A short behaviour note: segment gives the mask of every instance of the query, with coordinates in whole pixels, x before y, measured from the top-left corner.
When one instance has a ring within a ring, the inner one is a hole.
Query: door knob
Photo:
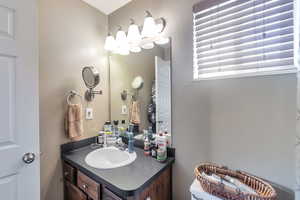
[[[23,158],[23,162],[27,164],[32,164],[30,163],[34,162],[35,158],[35,154],[33,153],[27,153],[25,154],[24,154]]]

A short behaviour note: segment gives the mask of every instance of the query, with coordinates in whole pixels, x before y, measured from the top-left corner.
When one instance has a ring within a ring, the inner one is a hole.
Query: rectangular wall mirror
[[[132,53],[126,56],[114,54],[110,55],[110,110],[111,121],[118,120],[120,125],[125,120],[126,128],[130,123],[134,124],[134,133],[136,139],[143,139],[143,134],[144,130],[150,130],[154,133],[164,132],[167,136],[171,145],[171,137],[172,130],[171,115],[171,41],[167,44],[161,45],[156,45],[151,49],[142,49],[142,51],[138,53]]]

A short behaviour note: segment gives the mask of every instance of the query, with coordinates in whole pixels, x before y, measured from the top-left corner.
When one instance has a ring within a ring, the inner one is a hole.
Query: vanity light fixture
[[[146,15],[143,27],[139,27],[134,21],[133,19],[130,19],[131,22],[128,31],[127,36],[120,26],[116,35],[116,40],[110,33],[106,39],[104,49],[116,54],[125,55],[129,55],[130,52],[137,53],[144,49],[151,49],[155,47],[155,45],[163,45],[169,43],[169,38],[163,36],[162,32],[163,32],[166,26],[166,21],[162,18],[154,19],[152,15],[149,11],[146,11]]]
[[[113,36],[110,34],[109,33],[107,37],[106,37],[104,49],[108,51],[112,51],[116,49],[116,42],[114,36]]]
[[[140,31],[138,25],[135,24],[133,19],[131,19],[131,23],[129,27],[127,37],[128,43],[130,47],[130,51],[136,53],[140,52],[141,51],[141,47],[140,49],[139,45],[142,39],[141,36]]]
[[[120,26],[119,29],[116,35],[116,48],[115,52],[116,52],[122,55],[129,55],[129,46],[126,34],[122,29]]]
[[[140,31],[138,25],[136,25],[133,19],[129,19],[131,20],[131,23],[129,27],[128,32],[127,39],[129,44],[132,45],[138,45],[141,41],[142,38],[141,37]]]
[[[146,11],[146,16],[145,18],[143,27],[142,32],[142,37],[145,38],[149,38],[154,37],[158,35],[158,31],[156,23],[153,17],[149,11]]]

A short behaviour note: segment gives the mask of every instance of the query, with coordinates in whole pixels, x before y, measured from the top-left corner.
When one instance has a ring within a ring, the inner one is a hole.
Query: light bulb
[[[130,26],[129,26],[127,38],[129,45],[138,45],[141,41],[141,35],[139,29],[139,27],[135,24],[134,23],[133,19]]]
[[[143,49],[150,49],[154,48],[154,43],[153,42],[149,42],[144,44],[141,46]]]
[[[146,11],[147,13],[147,15],[144,21],[144,23],[142,31],[142,35],[143,39],[145,36],[146,38],[148,37],[152,38],[150,37],[154,37],[158,34],[157,29],[157,27],[154,19],[150,13],[151,12]]]
[[[109,34],[106,38],[105,42],[104,49],[108,51],[114,51],[116,47],[116,42],[113,36]]]

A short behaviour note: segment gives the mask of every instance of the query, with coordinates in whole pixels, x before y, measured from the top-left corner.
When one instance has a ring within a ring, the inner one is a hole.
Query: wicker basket
[[[268,183],[257,177],[253,176],[241,171],[235,171],[231,170],[226,167],[222,167],[214,164],[208,163],[204,163],[195,168],[195,172],[196,176],[202,187],[204,191],[213,195],[221,198],[227,200],[277,200],[277,195],[275,189]],[[234,190],[230,187],[226,187],[223,183],[217,183],[212,181],[205,178],[201,175],[202,171],[209,175],[213,173],[223,178],[227,175],[237,179],[243,183],[254,189],[256,191],[257,195],[250,194],[244,193],[239,190]]]

